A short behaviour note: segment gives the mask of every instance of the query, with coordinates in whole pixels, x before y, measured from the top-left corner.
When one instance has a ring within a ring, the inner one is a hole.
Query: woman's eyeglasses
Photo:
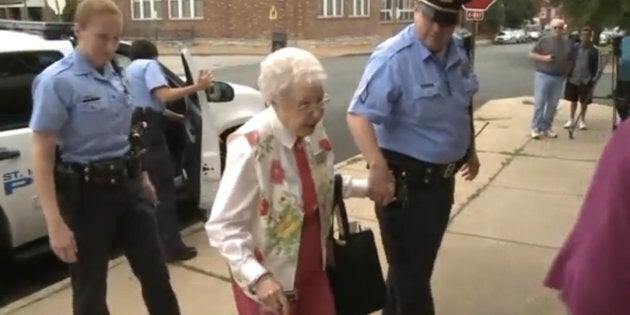
[[[302,103],[298,106],[298,110],[301,111],[312,113],[316,111],[324,108],[326,104],[330,103],[330,96],[327,94],[325,94],[321,101],[313,103]]]

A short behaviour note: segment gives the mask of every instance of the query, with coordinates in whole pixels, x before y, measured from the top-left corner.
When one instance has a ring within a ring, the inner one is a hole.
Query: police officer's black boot
[[[167,262],[171,263],[173,262],[180,261],[184,261],[192,259],[196,257],[198,253],[195,247],[187,246],[185,246],[180,249],[170,253],[167,252]]]

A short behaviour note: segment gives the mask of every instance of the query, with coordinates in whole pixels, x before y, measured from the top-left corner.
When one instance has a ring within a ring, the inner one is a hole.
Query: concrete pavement
[[[575,219],[598,157],[611,131],[611,107],[596,105],[590,106],[587,122],[592,130],[576,131],[574,140],[570,140],[561,129],[567,115],[567,103],[562,103],[558,113],[556,127],[560,134],[559,139],[529,140],[528,135],[532,107],[523,102],[524,98],[490,101],[475,113],[478,127],[487,122],[488,126],[476,140],[483,169],[474,182],[458,181],[456,191],[456,200],[451,217],[451,222],[439,256],[434,276],[434,291],[438,315],[561,315],[566,313],[553,292],[542,287],[541,282],[550,263]],[[187,243],[200,247],[200,256],[188,262],[171,265],[172,281],[179,298],[183,314],[192,315],[200,314],[227,315],[236,314],[226,266],[217,253],[209,247],[201,226],[197,225],[188,230]],[[146,314],[138,285],[125,259],[121,258],[111,262],[108,299],[112,314],[131,315]],[[14,315],[69,314],[71,293],[66,280],[1,309],[0,314]],[[351,217],[378,232],[378,227],[369,200],[349,199],[347,204]],[[364,162],[359,156],[338,165],[341,172],[362,177],[366,175]],[[384,272],[386,267],[379,238],[377,243],[382,259]]]

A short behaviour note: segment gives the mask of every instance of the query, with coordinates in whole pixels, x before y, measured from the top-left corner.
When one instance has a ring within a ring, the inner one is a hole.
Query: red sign
[[[466,10],[480,10],[484,11],[486,10],[496,2],[496,0],[472,0],[462,6]]]
[[[483,21],[484,17],[484,12],[486,11],[480,10],[467,10],[465,11],[466,15],[466,20],[471,21]]]

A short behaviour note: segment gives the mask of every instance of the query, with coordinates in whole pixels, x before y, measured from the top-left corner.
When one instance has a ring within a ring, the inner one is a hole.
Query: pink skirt
[[[322,267],[322,263],[319,216],[316,210],[305,215],[300,242],[300,249],[296,274],[295,279],[295,289],[297,296],[296,300],[290,302],[291,306],[291,315],[335,315],[335,305],[327,274]],[[279,314],[275,311],[268,308],[249,298],[236,283],[232,281],[236,304],[239,315],[272,315]],[[261,260],[265,258],[260,257],[256,257]]]

